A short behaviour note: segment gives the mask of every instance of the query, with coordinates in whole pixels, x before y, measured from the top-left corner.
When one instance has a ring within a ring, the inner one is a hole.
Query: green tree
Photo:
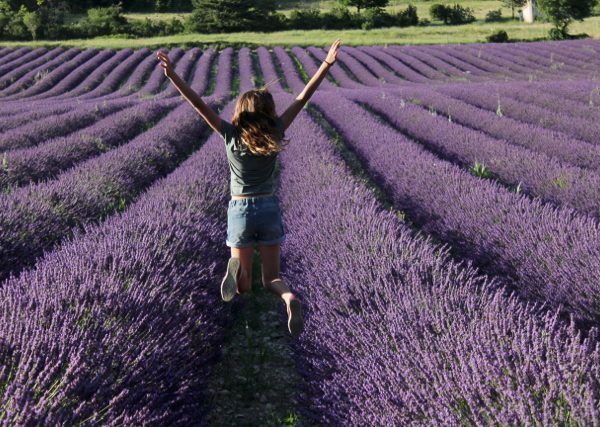
[[[430,7],[430,16],[434,19],[440,20],[444,22],[444,24],[457,25],[466,24],[475,21],[475,17],[472,9],[463,7],[459,4],[455,4],[454,6],[450,6],[439,4],[435,4]]]
[[[26,12],[23,16],[23,22],[25,26],[32,35],[33,40],[37,40],[40,35],[41,30],[43,22],[42,13],[38,10],[36,11]]]
[[[385,8],[389,4],[389,0],[338,0],[342,5],[350,7],[356,7],[359,14],[361,9],[380,8]]]
[[[186,21],[186,26],[192,31],[207,33],[226,32],[236,32],[249,27],[250,23],[248,12],[252,6],[252,2],[248,0],[193,0],[194,9]]]
[[[29,11],[25,5],[21,5],[17,11],[11,15],[10,19],[5,28],[5,32],[7,36],[11,39],[22,40],[27,39],[29,34],[28,30],[23,21],[24,17]]]
[[[165,12],[169,10],[171,10],[172,4],[171,0],[155,0],[155,5],[154,10],[157,12]]]
[[[520,8],[524,7],[527,1],[528,0],[501,0],[501,1],[506,7],[511,8],[512,15],[512,19],[515,19],[515,8]]]
[[[402,10],[396,13],[395,17],[396,23],[399,27],[413,26],[418,24],[419,20],[417,13],[417,8],[410,3],[405,10]]]
[[[24,17],[24,23],[31,33],[35,40],[36,36],[32,33],[37,31],[37,37],[45,39],[52,39],[61,38],[65,20],[68,10],[67,4],[61,0],[37,0],[37,10],[33,11],[36,14],[29,17],[29,24]]]
[[[14,13],[9,3],[4,0],[0,0],[0,35],[5,34],[5,28],[11,20]]]
[[[12,11],[21,11],[21,8],[23,5],[26,10],[35,10],[37,6],[37,4],[36,0],[6,0],[6,3],[8,3]]]
[[[92,8],[87,10],[87,21],[91,29],[92,33],[103,35],[123,33],[128,29],[128,21],[122,14],[122,8],[120,3],[114,6],[99,8]]]
[[[549,31],[552,38],[568,38],[567,28],[573,20],[581,21],[586,17],[590,16],[594,7],[597,3],[597,0],[537,0],[538,5],[540,10],[555,27]]]
[[[191,0],[194,8],[192,13],[186,21],[186,28],[191,31],[211,33],[220,32],[249,31],[274,31],[281,21],[282,15],[276,13],[277,6],[275,0]]]
[[[447,7],[445,5],[439,4],[434,4],[430,6],[429,12],[432,19],[439,20],[444,22],[444,24],[448,24],[449,15],[449,11]]]
[[[107,7],[112,6],[118,3],[118,0],[64,0],[66,3],[70,11],[74,13],[85,13],[88,9],[92,8]]]

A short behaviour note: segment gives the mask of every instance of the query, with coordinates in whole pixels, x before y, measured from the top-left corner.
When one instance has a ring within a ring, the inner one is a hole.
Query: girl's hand
[[[160,66],[164,69],[164,73],[166,77],[170,78],[174,75],[174,71],[170,62],[170,60],[166,53],[158,51],[156,54],[158,59],[160,62]]]
[[[339,47],[340,41],[339,39],[336,39],[330,48],[330,49],[325,60],[330,64],[332,64],[336,61],[336,57],[337,51]]]

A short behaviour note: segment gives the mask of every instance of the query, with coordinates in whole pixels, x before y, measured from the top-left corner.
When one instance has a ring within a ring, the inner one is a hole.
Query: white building
[[[531,23],[535,20],[536,17],[540,16],[536,3],[536,0],[527,0],[527,2],[523,8],[522,11],[523,20],[526,22]]]

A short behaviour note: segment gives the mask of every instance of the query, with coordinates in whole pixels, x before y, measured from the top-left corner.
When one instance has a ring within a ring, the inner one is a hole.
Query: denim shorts
[[[252,246],[256,244],[263,245],[272,245],[284,242],[285,236],[281,216],[279,201],[276,196],[263,196],[261,197],[252,197],[240,199],[233,199],[229,201],[227,216],[227,237],[226,242],[227,246],[239,248]]]

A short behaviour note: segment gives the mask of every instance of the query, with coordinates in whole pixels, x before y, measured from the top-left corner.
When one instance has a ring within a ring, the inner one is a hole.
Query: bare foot
[[[288,319],[288,328],[292,336],[297,337],[303,330],[304,325],[303,321],[301,304],[299,300],[291,293],[287,297],[286,304]]]
[[[286,304],[286,305],[289,309],[289,305],[292,300],[296,298],[294,294],[291,292],[286,292],[282,294],[281,293],[281,298],[283,299]]]

